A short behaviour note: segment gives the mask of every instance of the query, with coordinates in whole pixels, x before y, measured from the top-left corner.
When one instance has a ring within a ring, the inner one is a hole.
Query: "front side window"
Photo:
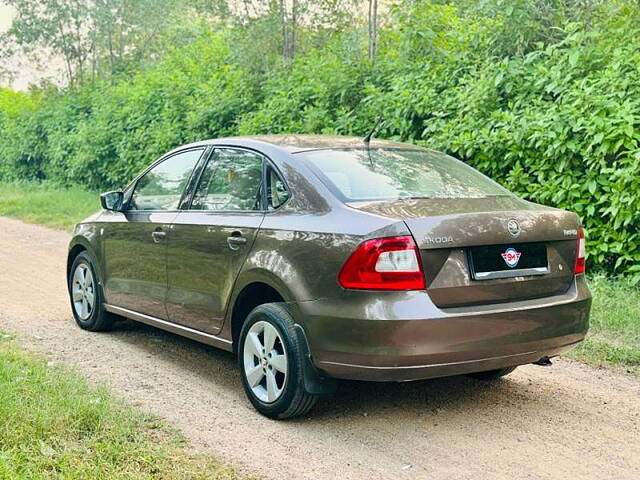
[[[331,149],[302,152],[297,154],[308,160],[324,182],[340,197],[347,202],[425,198],[478,198],[511,195],[507,190],[472,168],[453,158],[441,153],[417,149],[374,148],[370,149]]]
[[[251,152],[233,149],[217,149],[203,171],[200,181],[195,193],[191,208],[196,210],[231,211],[240,211],[261,210],[261,202],[262,157]]]
[[[192,173],[204,149],[195,149],[173,155],[154,167],[138,180],[129,203],[128,210],[177,210],[182,195]]]

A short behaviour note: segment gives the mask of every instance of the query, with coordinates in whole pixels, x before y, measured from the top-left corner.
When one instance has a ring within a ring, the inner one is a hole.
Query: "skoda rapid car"
[[[162,156],[122,191],[102,194],[103,210],[77,225],[68,255],[68,285],[73,313],[79,326],[92,331],[108,329],[120,315],[236,353],[246,395],[259,412],[275,419],[307,413],[320,395],[331,392],[337,380],[404,381],[463,374],[491,380],[507,374],[521,364],[542,363],[580,343],[587,331],[591,297],[584,278],[585,247],[583,231],[576,214],[523,201],[467,165],[444,154],[405,144],[340,137],[276,136],[212,140],[180,147]]]

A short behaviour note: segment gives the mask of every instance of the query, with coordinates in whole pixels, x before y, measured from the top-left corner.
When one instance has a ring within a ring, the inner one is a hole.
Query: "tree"
[[[178,21],[175,14],[179,11],[182,6],[177,0],[93,0],[91,14],[94,28],[91,35],[97,59],[103,62],[100,66],[100,73],[107,75],[129,71],[131,67],[135,67],[148,60],[158,56],[162,49],[160,40],[163,33]]]
[[[29,56],[39,65],[49,65],[52,60],[58,58],[62,60],[68,85],[74,87],[89,79],[108,76],[125,71],[158,53],[160,34],[169,27],[178,8],[177,0],[5,0],[17,13],[10,28],[2,37],[3,47],[0,52],[5,58],[14,55]]]
[[[272,47],[271,53],[276,53],[285,59],[292,60],[307,44],[316,48],[326,32],[345,30],[352,24],[354,7],[362,0],[324,0],[320,2],[309,0],[193,0],[197,11],[230,21],[242,28],[241,40],[248,41],[249,50],[246,55],[253,56],[257,50],[264,55],[264,48]]]
[[[15,8],[17,14],[10,28],[3,36],[3,44],[11,45],[15,50],[4,49],[5,56],[15,52],[30,56],[41,62],[50,60],[52,55],[62,58],[68,83],[72,85],[81,81],[86,67],[87,60],[90,56],[91,44],[87,28],[87,20],[89,13],[87,4],[70,0],[6,0],[7,4]]]

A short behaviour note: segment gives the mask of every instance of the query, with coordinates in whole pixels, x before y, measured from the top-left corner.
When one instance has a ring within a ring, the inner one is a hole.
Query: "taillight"
[[[342,267],[337,280],[343,288],[352,289],[397,290],[420,290],[425,289],[425,280],[418,250],[412,236],[401,236],[375,239],[366,241],[359,245]]]
[[[585,240],[584,231],[581,226],[578,230],[577,249],[576,264],[575,262],[574,274],[583,274],[586,268],[585,264],[586,250],[586,245]]]

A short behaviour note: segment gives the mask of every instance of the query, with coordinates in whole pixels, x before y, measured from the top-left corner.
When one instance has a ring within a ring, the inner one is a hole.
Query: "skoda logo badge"
[[[507,227],[508,231],[512,236],[516,237],[519,235],[521,231],[519,223],[514,219],[510,219],[507,223]]]
[[[505,252],[501,254],[502,257],[507,265],[511,268],[516,267],[522,254],[513,248],[508,248]]]

